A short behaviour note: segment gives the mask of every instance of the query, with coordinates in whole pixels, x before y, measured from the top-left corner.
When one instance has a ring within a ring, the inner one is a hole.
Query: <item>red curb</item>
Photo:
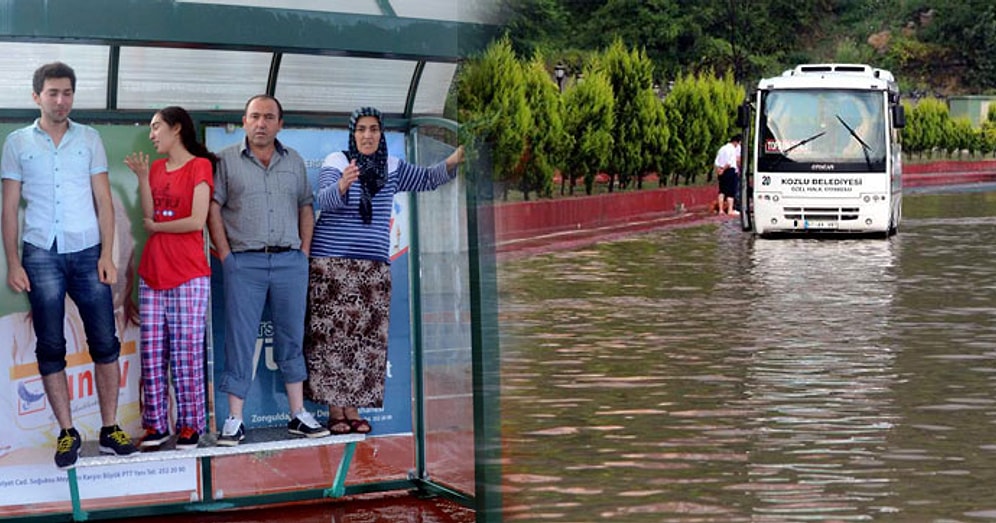
[[[665,227],[685,226],[710,220],[720,221],[724,219],[709,212],[717,189],[712,186],[674,187],[535,201],[497,204],[495,208],[496,250],[501,260],[560,250],[576,249],[605,240],[614,239],[635,233]],[[916,187],[996,182],[996,160],[970,161],[944,161],[904,165],[903,183],[905,187]]]

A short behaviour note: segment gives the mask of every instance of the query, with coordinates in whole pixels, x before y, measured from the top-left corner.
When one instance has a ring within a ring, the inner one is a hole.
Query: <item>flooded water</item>
[[[199,513],[142,518],[130,518],[129,522],[152,523],[282,523],[286,522],[301,523],[469,523],[475,519],[471,510],[440,499],[421,500],[405,495],[389,494],[368,499],[353,499],[347,502],[322,503],[318,502],[312,504],[239,510],[227,512]]]
[[[501,305],[505,511],[507,521],[735,522],[830,521],[996,521],[996,192],[907,195],[901,233],[888,240],[760,240],[742,232],[734,221],[656,231],[583,249],[504,262],[501,271]]]

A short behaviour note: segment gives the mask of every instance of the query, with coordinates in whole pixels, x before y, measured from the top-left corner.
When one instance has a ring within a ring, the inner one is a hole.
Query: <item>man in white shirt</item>
[[[719,185],[719,191],[717,197],[717,207],[719,215],[735,215],[740,213],[735,209],[734,204],[739,183],[739,165],[742,135],[738,134],[732,137],[730,141],[720,148],[714,162],[715,171]]]

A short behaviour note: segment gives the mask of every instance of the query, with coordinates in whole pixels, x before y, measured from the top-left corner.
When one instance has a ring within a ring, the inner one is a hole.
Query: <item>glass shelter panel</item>
[[[293,9],[326,12],[338,12],[345,13],[379,15],[381,11],[377,4],[376,0],[176,0],[180,3],[189,3],[244,6],[280,9]]]
[[[495,0],[176,0],[181,3],[243,6],[273,9],[291,9],[311,11],[371,15],[389,15],[393,14],[402,17],[447,21],[493,23],[497,12]]]
[[[391,5],[399,16],[406,17],[466,22],[490,23],[494,21],[497,3],[491,0],[392,0]]]
[[[466,180],[462,176],[432,192],[418,193],[420,280],[423,366],[426,469],[433,480],[467,492],[474,492],[474,424],[471,337],[471,300],[470,295],[466,193]],[[453,147],[423,132],[420,127],[415,139],[419,165],[430,165],[445,158]]]
[[[106,107],[107,93],[107,72],[109,57],[109,48],[105,46],[44,44],[34,43],[0,42],[0,75],[4,80],[0,85],[0,107],[10,109],[37,108],[32,98],[32,75],[39,66],[55,61],[62,61],[73,68],[77,77],[76,93],[73,105],[74,109],[100,109]]]
[[[241,110],[249,97],[265,91],[271,57],[269,53],[212,50],[144,47],[122,47],[120,55],[119,92],[118,101],[119,109],[157,109],[170,105],[179,105],[189,110]]]
[[[419,84],[415,99],[413,113],[417,115],[443,115],[447,95],[454,78],[457,66],[456,64],[430,62],[425,65]]]
[[[286,110],[350,113],[354,109],[361,106],[374,106],[386,113],[402,113],[416,63],[412,61],[288,54],[281,59],[280,78],[276,87],[276,95]]]

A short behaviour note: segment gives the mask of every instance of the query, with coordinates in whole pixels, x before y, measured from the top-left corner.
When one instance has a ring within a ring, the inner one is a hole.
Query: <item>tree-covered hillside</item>
[[[687,0],[503,0],[510,42],[520,56],[532,56],[538,49],[549,60],[580,69],[586,55],[608,47],[617,37],[630,47],[643,49],[654,64],[655,81],[663,85],[684,74],[706,70],[717,72],[731,71],[738,82],[750,83],[763,76],[774,75],[798,63],[831,61],[867,63],[894,71],[904,91],[931,94],[996,93],[996,2],[989,0]]]

